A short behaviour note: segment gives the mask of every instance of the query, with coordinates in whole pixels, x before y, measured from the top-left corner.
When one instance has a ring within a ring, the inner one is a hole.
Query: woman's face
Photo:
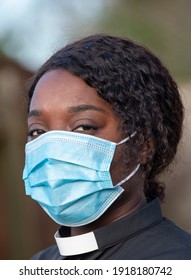
[[[28,122],[29,141],[48,131],[55,130],[62,130],[88,134],[115,142],[121,141],[121,136],[119,132],[119,121],[112,111],[110,104],[99,96],[94,88],[87,85],[81,78],[77,77],[66,71],[60,70],[55,70],[47,73],[40,79],[34,91],[30,107]]]
[[[112,110],[111,105],[97,94],[96,90],[85,83],[81,78],[77,77],[66,71],[62,70],[52,70],[41,77],[35,88],[29,109],[28,124],[28,141],[31,141],[42,134],[52,130],[61,130],[87,134],[115,142],[119,142],[128,135],[122,135],[120,129],[120,120]],[[113,221],[138,207],[145,199],[143,191],[144,177],[140,170],[127,182],[122,185],[125,191],[122,194],[98,221],[92,226],[97,227]],[[113,183],[115,185],[128,176],[137,166],[137,162],[135,158],[131,156],[131,149],[125,149],[126,143],[117,146],[110,168],[110,172]]]
[[[61,130],[74,132],[88,134],[115,142],[118,142],[123,139],[119,129],[119,120],[113,112],[110,104],[99,96],[94,88],[87,85],[81,78],[77,77],[66,71],[62,70],[54,70],[43,75],[37,84],[31,101],[28,119],[28,141],[31,141],[42,134],[52,130]],[[124,175],[119,172],[122,160],[123,162],[125,144],[121,144],[117,149],[110,170],[114,185],[123,179],[124,179]],[[126,171],[126,172],[128,176],[128,169]]]

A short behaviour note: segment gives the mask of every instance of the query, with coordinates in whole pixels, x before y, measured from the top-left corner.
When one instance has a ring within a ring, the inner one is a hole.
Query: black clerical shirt
[[[70,237],[70,228],[62,226],[56,234],[57,245],[52,246],[36,254],[32,259],[58,259],[93,260],[191,260],[191,235],[183,230],[167,219],[162,216],[159,199],[156,199],[134,212],[112,223],[97,229],[95,231],[75,237]]]

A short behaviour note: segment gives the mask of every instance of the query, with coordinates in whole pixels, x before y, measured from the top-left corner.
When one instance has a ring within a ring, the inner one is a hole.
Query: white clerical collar
[[[54,236],[57,243],[57,245],[61,255],[64,256],[68,256],[81,254],[93,251],[98,249],[98,245],[94,234],[95,233],[91,232],[80,235],[68,237],[61,237],[58,231],[57,231]]]

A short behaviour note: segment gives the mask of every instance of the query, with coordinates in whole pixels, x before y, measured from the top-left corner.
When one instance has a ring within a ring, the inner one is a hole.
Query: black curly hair
[[[32,79],[28,92],[29,105],[33,94],[35,86],[44,73],[51,70],[58,69],[64,69],[81,78],[90,86],[96,89],[99,95],[110,103],[115,113],[121,118],[122,124],[122,130],[128,135],[134,131],[138,132],[133,143],[138,147],[150,140],[155,144],[146,164],[142,168],[146,174],[145,193],[147,200],[150,201],[158,196],[162,202],[164,195],[164,187],[162,183],[157,182],[156,176],[164,170],[173,160],[177,150],[177,146],[181,137],[183,117],[183,107],[179,91],[175,82],[161,61],[146,48],[126,38],[122,38],[109,35],[97,34],[82,39],[67,45],[52,56],[39,70]]]

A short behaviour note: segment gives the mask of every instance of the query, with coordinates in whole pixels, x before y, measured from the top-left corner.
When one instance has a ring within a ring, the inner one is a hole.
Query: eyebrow
[[[76,106],[70,106],[68,110],[69,113],[74,113],[83,112],[89,110],[91,110],[105,113],[106,111],[102,108],[92,105],[84,104]],[[36,110],[31,110],[28,115],[28,119],[29,118],[33,116],[41,116],[43,112],[43,110],[38,110],[34,109]]]
[[[83,105],[73,106],[69,107],[69,110],[68,110],[70,113],[81,112],[89,110],[92,110],[100,112],[106,112],[105,110],[99,107],[93,105],[85,104],[81,104]]]
[[[33,116],[38,116],[42,115],[42,110],[31,110],[28,115],[28,119],[29,118]]]

